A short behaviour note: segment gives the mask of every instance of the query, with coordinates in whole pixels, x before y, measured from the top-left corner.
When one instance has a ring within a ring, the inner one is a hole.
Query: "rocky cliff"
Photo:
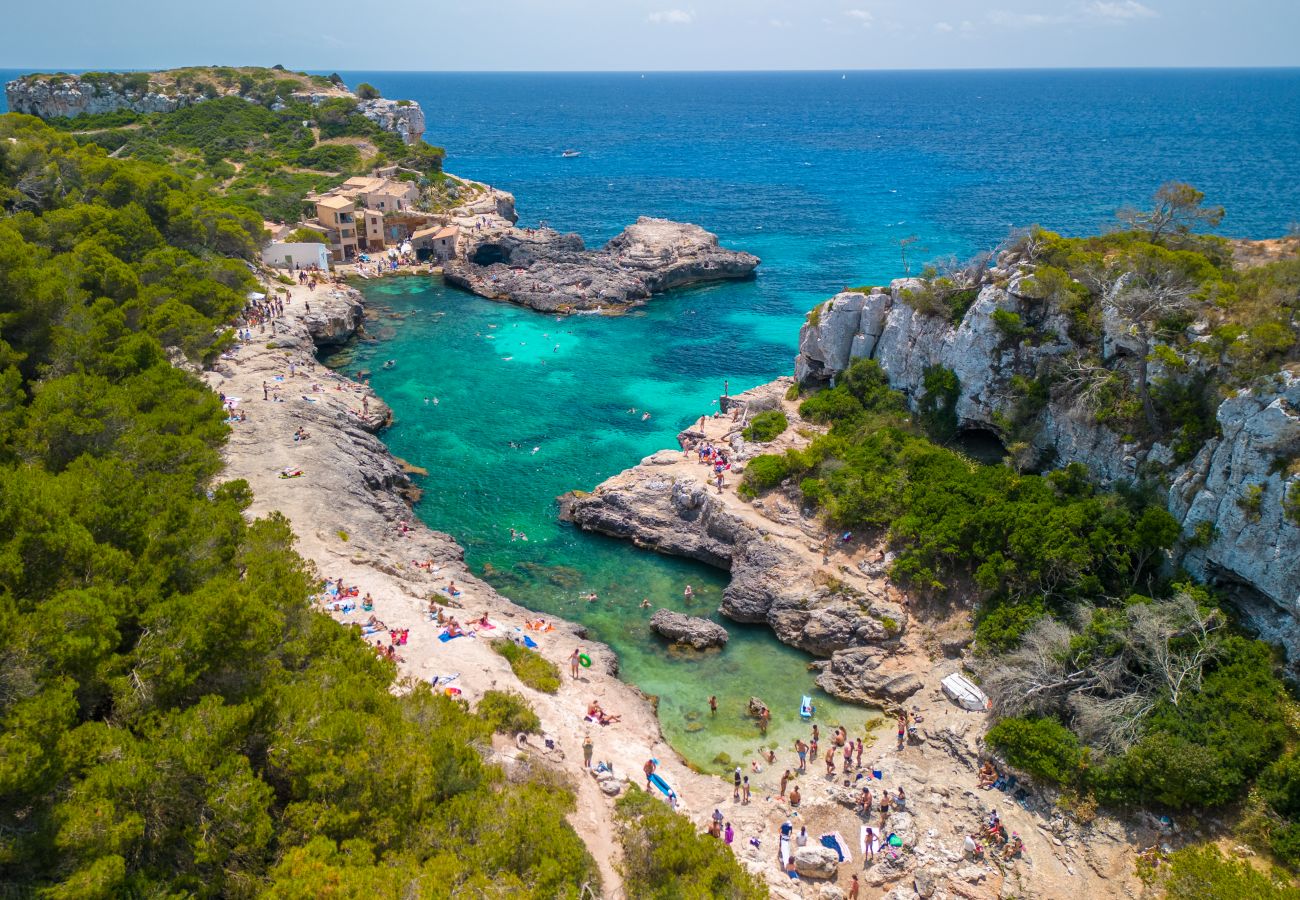
[[[252,68],[199,67],[148,73],[31,74],[7,83],[6,96],[9,110],[46,119],[113,112],[124,110],[137,113],[167,113],[217,97],[237,96],[278,110],[291,100],[316,106],[329,99],[346,98],[357,100],[357,111],[383,129],[398,135],[409,144],[420,140],[425,130],[425,115],[417,102],[379,98],[360,100],[340,82],[294,72]]]
[[[1099,422],[1096,410],[1078,390],[1079,360],[1098,349],[1081,347],[1064,312],[1029,296],[1024,285],[1035,269],[1021,260],[1005,258],[981,276],[974,301],[956,324],[944,316],[922,312],[916,299],[926,288],[916,279],[898,279],[888,286],[840,294],[813,310],[801,332],[795,377],[804,385],[828,383],[858,358],[876,359],[893,386],[906,394],[915,409],[926,400],[926,373],[939,366],[956,374],[958,388],[952,406],[959,430],[996,433],[1028,467],[1056,466],[1078,461],[1107,484],[1144,481],[1166,492],[1169,508],[1182,525],[1181,563],[1196,576],[1231,589],[1254,628],[1296,656],[1300,648],[1300,530],[1283,505],[1289,491],[1300,491],[1298,467],[1286,465],[1300,457],[1300,376],[1287,370],[1256,380],[1220,400],[1216,413],[1218,434],[1204,441],[1189,459],[1179,459],[1171,434],[1140,440]],[[1096,372],[1131,378],[1140,350],[1127,323],[1104,316]],[[1151,354],[1151,379],[1183,380],[1206,374],[1206,363]],[[1203,340],[1204,322],[1189,326],[1190,340]],[[1036,399],[1027,397],[1027,384],[1048,385]],[[1015,333],[1019,323],[1032,337]]]
[[[486,298],[510,300],[544,312],[587,310],[614,311],[644,302],[654,293],[697,283],[749,277],[760,262],[756,256],[719,247],[716,235],[694,225],[643,217],[600,249],[587,249],[579,236],[546,229],[497,228],[461,234],[457,260],[446,267],[447,282]]]

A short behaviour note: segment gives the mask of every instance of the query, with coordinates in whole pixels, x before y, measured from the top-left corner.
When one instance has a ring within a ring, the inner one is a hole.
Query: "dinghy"
[[[987,696],[971,681],[959,673],[954,673],[942,679],[941,686],[944,694],[951,700],[963,708],[972,711],[984,711],[990,708],[991,702]]]
[[[800,716],[806,719],[811,718],[816,711],[810,696],[806,695],[802,697],[800,709]]]

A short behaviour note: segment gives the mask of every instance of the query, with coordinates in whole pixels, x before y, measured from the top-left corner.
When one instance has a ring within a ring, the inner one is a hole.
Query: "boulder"
[[[834,851],[826,847],[809,845],[795,850],[793,857],[795,868],[799,875],[805,877],[827,879],[834,878],[837,873],[839,864],[839,855]]]
[[[759,698],[755,697],[751,697],[748,704],[748,711],[751,716],[759,716],[765,711],[769,709],[765,703]]]
[[[686,645],[698,650],[725,646],[728,641],[728,633],[722,626],[712,621],[661,608],[654,613],[650,620],[650,627],[657,633],[674,643]]]

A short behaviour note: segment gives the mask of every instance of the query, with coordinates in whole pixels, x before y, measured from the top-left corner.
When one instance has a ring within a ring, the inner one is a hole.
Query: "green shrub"
[[[1280,814],[1291,819],[1300,819],[1300,753],[1293,751],[1285,754],[1272,763],[1262,774],[1259,780],[1260,792],[1272,808]]]
[[[1038,718],[1006,718],[997,723],[987,734],[987,741],[1003,753],[1011,765],[1038,777],[1062,784],[1073,784],[1079,779],[1086,761],[1086,754],[1075,735],[1053,717]]]
[[[508,661],[512,670],[522,683],[538,691],[552,694],[557,693],[561,683],[560,672],[557,666],[535,651],[504,639],[493,640],[491,647]]]
[[[1018,314],[1010,310],[996,309],[991,315],[991,319],[995,325],[1008,340],[1017,341],[1024,337],[1028,331]]]
[[[1261,516],[1264,488],[1262,484],[1247,485],[1242,495],[1237,501],[1237,505],[1245,514],[1248,519],[1256,522]]]
[[[759,900],[768,896],[768,891],[761,881],[742,866],[733,852],[721,841],[698,833],[690,820],[674,812],[660,799],[634,785],[615,804],[617,824],[624,857],[620,867],[626,896],[654,900],[677,900],[681,898],[724,898],[728,900]]]
[[[494,732],[510,734],[524,733],[535,734],[540,732],[540,719],[524,698],[515,692],[488,690],[483,695],[475,711],[476,715],[489,725]]]
[[[788,458],[783,455],[762,455],[749,460],[746,464],[740,488],[745,495],[753,497],[777,485],[792,473]]]
[[[378,99],[381,95],[377,88],[366,82],[359,83],[354,92],[359,99],[365,100]]]
[[[743,432],[745,439],[756,442],[768,442],[773,440],[785,431],[788,426],[788,421],[783,411],[779,410],[766,410],[756,414],[752,419],[750,424]]]
[[[1277,873],[1259,871],[1245,860],[1226,858],[1215,845],[1185,847],[1170,854],[1166,865],[1155,873],[1155,880],[1163,887],[1165,900],[1298,900],[1300,893],[1286,877]]]
[[[1004,653],[1016,647],[1030,627],[1048,613],[1041,599],[1036,598],[1029,600],[985,603],[978,612],[975,633],[977,647],[981,650],[993,654]]]
[[[1300,871],[1300,824],[1294,823],[1287,823],[1282,825],[1275,827],[1269,836],[1269,848],[1277,859],[1293,872]]]
[[[928,436],[937,443],[945,443],[957,436],[958,426],[956,406],[960,391],[960,385],[955,372],[940,365],[932,365],[925,368],[923,375],[924,395],[917,404],[918,416]]]
[[[1287,486],[1283,501],[1283,507],[1285,516],[1292,524],[1300,526],[1300,479],[1292,482]]]

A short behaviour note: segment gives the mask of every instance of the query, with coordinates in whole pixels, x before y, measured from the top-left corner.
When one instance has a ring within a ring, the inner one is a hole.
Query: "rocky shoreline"
[[[618,661],[610,649],[591,640],[582,626],[548,617],[552,630],[533,634],[541,652],[566,674],[558,694],[541,693],[523,685],[489,644],[492,636],[510,633],[538,616],[497,593],[466,566],[462,548],[449,536],[427,528],[411,514],[411,478],[377,435],[393,414],[372,390],[316,363],[317,349],[345,344],[364,327],[364,299],[351,288],[325,286],[313,293],[294,285],[284,313],[247,342],[224,355],[201,377],[246,414],[246,421],[234,424],[225,451],[224,480],[245,479],[255,493],[249,516],[286,515],[298,539],[297,550],[323,576],[340,577],[375,597],[375,614],[389,628],[411,631],[399,667],[400,678],[428,682],[436,676],[458,675],[452,683],[470,703],[490,689],[518,691],[530,702],[558,749],[548,751],[535,737],[522,749],[502,737],[494,744],[493,761],[507,768],[540,764],[554,767],[577,788],[578,808],[570,819],[598,861],[607,885],[620,883],[615,866],[619,857],[610,791],[621,792],[649,756],[660,760],[660,772],[679,794],[681,810],[703,829],[713,808],[723,807],[739,834],[759,838],[765,852],[739,840],[735,848],[741,861],[768,881],[776,897],[790,897],[785,880],[767,858],[779,821],[770,804],[732,805],[730,785],[688,767],[662,737],[652,700],[617,677]],[[440,642],[426,611],[431,598],[466,621],[485,613],[498,628],[469,639]],[[598,782],[582,767],[581,741],[591,735],[597,759],[609,762],[618,777]],[[587,704],[593,700],[622,719],[604,728],[584,721]],[[579,646],[595,661],[576,681],[568,676],[568,655]],[[358,614],[330,613],[345,626],[359,627]],[[452,599],[442,588],[453,580],[461,596]],[[285,468],[301,470],[301,477],[280,478]],[[755,779],[758,791],[774,787],[765,783],[770,776]],[[299,426],[311,435],[304,441],[293,440]]]
[[[509,300],[542,312],[598,311],[615,313],[645,302],[652,294],[694,284],[750,277],[761,260],[750,254],[719,247],[717,236],[691,224],[642,217],[600,249],[587,249],[578,234],[562,234],[552,229],[488,228],[462,232],[455,259],[444,267],[447,283],[489,299]]]
[[[706,441],[729,449],[734,468],[722,492],[709,482],[713,471],[682,450],[661,450],[588,492],[575,491],[560,497],[561,516],[573,523],[663,553],[696,559],[731,573],[720,610],[729,620],[768,624],[780,640],[814,654],[819,686],[838,697],[891,710],[906,709],[921,720],[903,749],[880,737],[871,753],[889,788],[900,782],[918,802],[888,821],[910,852],[899,860],[866,867],[860,879],[892,900],[915,897],[973,898],[998,897],[1054,898],[1079,892],[1091,897],[1136,897],[1140,892],[1133,866],[1133,840],[1155,840],[1154,822],[1136,825],[1101,816],[1085,827],[1058,811],[1053,794],[1040,793],[1021,808],[1002,795],[975,790],[976,767],[988,750],[983,744],[984,714],[963,711],[944,697],[939,681],[959,669],[971,635],[968,609],[914,609],[917,602],[888,581],[889,557],[880,543],[828,534],[811,512],[802,509],[794,485],[749,502],[735,493],[736,477],[752,456],[805,445],[815,426],[799,419],[796,402],[784,399],[793,379],[783,378],[736,396],[722,398],[722,412],[706,416],[678,437],[683,444]],[[968,865],[961,853],[962,827],[987,814],[991,804],[1024,840],[1028,853],[1020,866]],[[818,775],[806,779],[815,786],[814,801],[803,809],[804,822],[856,835],[859,818],[851,813],[854,792]],[[740,434],[749,415],[778,407],[786,414],[790,426],[772,442],[752,445]]]

